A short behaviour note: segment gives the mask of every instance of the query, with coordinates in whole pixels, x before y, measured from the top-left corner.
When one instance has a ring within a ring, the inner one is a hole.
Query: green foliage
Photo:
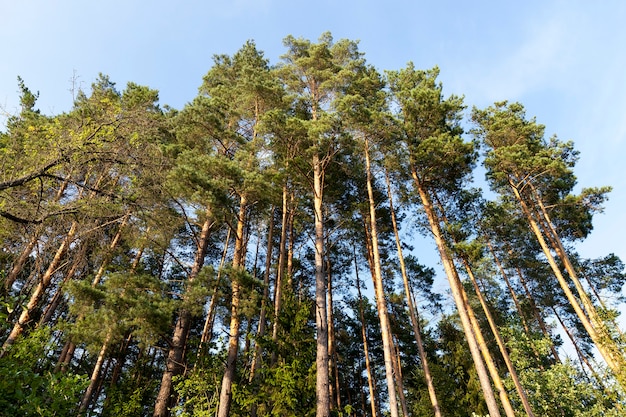
[[[216,377],[221,373],[221,368],[220,363],[211,359],[207,362],[204,362],[201,367],[195,369],[184,377],[180,376],[175,378],[175,390],[181,400],[179,404],[173,409],[174,414],[183,417],[211,417],[215,415],[217,408],[219,397],[219,382]]]
[[[111,273],[101,285],[95,287],[84,281],[74,281],[69,286],[68,291],[74,301],[70,307],[77,318],[74,323],[68,324],[69,330],[76,341],[86,343],[94,352],[98,351],[107,337],[111,335],[110,345],[123,337],[127,331],[132,331],[135,337],[145,344],[154,344],[160,336],[161,332],[169,327],[173,311],[177,303],[169,298],[163,297],[163,284],[150,274]]]
[[[20,338],[0,361],[0,416],[12,417],[17,416],[39,416],[46,417],[72,415],[76,406],[76,399],[87,386],[89,381],[87,376],[70,373],[63,373],[51,371],[51,361],[48,357],[47,349],[51,336],[51,331],[46,327],[33,332],[27,337]]]

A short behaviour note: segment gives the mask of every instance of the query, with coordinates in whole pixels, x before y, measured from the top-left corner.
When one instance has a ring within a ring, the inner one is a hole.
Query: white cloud
[[[504,56],[495,56],[490,59],[482,61],[478,76],[478,82],[473,84],[482,91],[477,92],[482,99],[491,102],[504,99],[515,100],[532,90],[543,88],[548,84],[550,88],[554,88],[555,74],[562,74],[570,62],[570,53],[569,34],[561,16],[549,20],[534,24],[527,30],[526,37],[520,45],[511,45],[511,54]]]

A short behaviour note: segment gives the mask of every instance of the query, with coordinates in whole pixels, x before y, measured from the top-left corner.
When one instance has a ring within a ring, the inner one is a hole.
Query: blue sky
[[[72,78],[85,90],[101,71],[123,88],[128,80],[159,90],[162,103],[179,109],[194,98],[203,76],[211,66],[214,53],[233,53],[247,40],[252,38],[274,64],[284,51],[282,39],[289,34],[314,40],[324,31],[331,31],[335,39],[346,38],[357,40],[368,61],[380,70],[403,68],[409,60],[424,69],[439,65],[445,94],[465,95],[468,107],[485,107],[498,100],[521,101],[529,114],[545,125],[547,134],[573,140],[582,154],[576,170],[581,186],[614,186],[604,214],[596,216],[594,233],[579,248],[584,257],[597,257],[613,252],[626,261],[626,182],[623,178],[626,150],[626,2],[620,1],[451,1],[357,1],[207,0],[203,1],[121,0],[95,1],[75,0],[0,0],[0,105],[3,113],[15,113],[18,101],[17,75],[21,76],[31,90],[40,92],[39,107],[46,114],[57,114],[70,109]]]

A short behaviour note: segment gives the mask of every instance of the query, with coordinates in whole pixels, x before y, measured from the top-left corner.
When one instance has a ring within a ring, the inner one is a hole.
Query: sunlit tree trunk
[[[500,417],[500,412],[493,391],[486,368],[481,356],[481,352],[477,340],[468,312],[468,306],[464,299],[462,285],[446,244],[441,233],[440,223],[426,191],[422,185],[416,172],[412,170],[412,175],[429,223],[432,234],[439,252],[440,256],[461,321],[463,329],[478,376],[485,400],[491,417]]]
[[[239,345],[239,337],[241,321],[239,315],[239,309],[241,298],[241,285],[239,276],[233,276],[231,279],[231,309],[230,326],[228,342],[228,348],[225,371],[222,379],[217,417],[228,417],[232,400],[232,386],[234,379],[236,368]],[[245,194],[240,195],[240,202],[238,218],[235,239],[234,255],[232,264],[235,275],[243,272],[245,267],[245,241],[244,230],[247,223],[246,217],[247,205],[247,200]]]
[[[316,152],[313,156],[313,187],[314,209],[315,239],[315,309],[317,336],[316,343],[316,417],[330,417],[330,398],[328,365],[329,361],[328,344],[328,325],[326,295],[327,289],[324,268],[324,230],[323,201],[324,174],[319,156]]]
[[[385,170],[385,175],[387,187],[387,192],[393,229],[394,233],[399,263],[403,280],[404,290],[412,326],[424,374],[431,403],[433,408],[434,417],[441,417],[441,413],[425,351],[422,339],[418,312],[416,307],[413,302],[401,244],[393,201],[393,194],[391,189],[391,185],[388,173]]]
[[[84,272],[85,265],[86,267],[87,244],[82,244],[76,255],[71,267],[65,275],[62,281],[56,287],[56,291],[55,293],[46,307],[42,316],[38,324],[39,326],[52,321],[53,317],[63,298],[63,293],[64,287],[77,273],[81,268]]]
[[[50,284],[53,276],[59,266],[75,236],[78,226],[77,222],[73,221],[70,228],[41,279],[31,294],[29,301],[23,310],[8,337],[3,344],[0,354],[0,358],[5,355],[7,350],[23,332],[25,326],[30,322],[32,313],[39,304],[44,295],[46,290]]]
[[[374,271],[373,272],[375,295],[382,336],[385,370],[388,392],[389,411],[391,417],[398,417],[398,408],[396,392],[394,380],[394,373],[392,345],[391,336],[386,299],[384,291],[382,276],[376,219],[375,203],[372,184],[372,179],[369,152],[369,144],[367,139],[364,140],[364,152],[366,167],[368,201],[369,203],[369,224]]]
[[[212,339],[215,314],[219,289],[220,284],[229,246],[231,230],[232,229],[228,228],[223,248],[222,255],[216,276],[215,282],[213,288],[205,321],[198,349],[198,358],[203,354],[203,346]]]
[[[527,220],[540,245],[545,256],[566,297],[600,353],[609,367],[613,372],[621,385],[626,388],[626,366],[622,366],[624,361],[620,353],[616,349],[613,342],[603,331],[604,327],[597,317],[591,320],[572,292],[549,248],[539,225],[532,214],[530,209],[521,195],[514,183],[510,180],[509,184],[520,204]],[[571,263],[568,268],[569,261],[564,251],[561,251],[562,247],[557,244],[556,251],[559,256],[564,263],[583,303],[592,317],[595,310],[592,306],[588,306],[590,302],[580,283],[576,278],[575,272],[571,269]],[[554,235],[550,234],[554,243],[561,242],[554,239]]]
[[[341,410],[339,378],[336,349],[335,330],[333,308],[333,279],[331,266],[329,257],[327,253],[326,260],[326,267],[328,294],[327,303],[328,309],[327,313],[328,319],[329,339],[329,344],[328,348],[329,352],[329,373],[333,375],[333,383],[329,383],[329,392],[331,400],[331,410]]]
[[[29,258],[38,242],[44,225],[40,225],[35,230],[31,238],[23,249],[19,256],[15,261],[12,266],[4,281],[4,287],[7,294],[13,284],[22,270],[28,258]],[[68,179],[66,178],[61,185],[54,198],[54,202],[58,201],[64,194],[68,184]]]
[[[522,403],[524,409],[528,417],[534,417],[534,414],[531,408],[525,391],[521,384],[516,370],[512,363],[504,342],[502,338],[484,297],[481,291],[471,268],[467,260],[462,259],[463,264],[465,267],[478,299],[484,312],[501,354],[507,367],[510,376],[515,386]],[[510,404],[503,402],[505,410],[510,417],[516,417]]]
[[[358,271],[358,266],[356,254],[356,249],[354,249],[354,260],[357,292],[358,298],[358,305],[361,328],[361,334],[364,350],[363,350],[365,359],[366,369],[370,399],[372,417],[377,417],[375,382],[371,367],[369,352],[365,318],[363,308],[363,300],[360,287],[360,281]]]
[[[294,219],[290,219],[288,197],[289,191],[286,183],[283,185],[282,196],[281,232],[279,246],[279,254],[273,299],[274,311],[272,327],[272,340],[275,344],[278,340],[279,318],[282,306],[283,293],[285,270],[285,265],[287,258],[287,250],[286,245],[288,222]],[[273,350],[271,357],[271,362],[275,363],[277,356],[277,352]],[[293,227],[293,222],[290,226]]]
[[[88,408],[92,399],[92,396],[100,380],[100,372],[105,359],[111,338],[112,334],[110,330],[100,350],[95,364],[91,375],[89,384],[84,394],[80,403],[79,407],[78,416],[84,415]]]
[[[532,335],[525,316],[516,293],[504,268],[501,262],[489,240],[487,239],[486,243],[500,273],[504,280],[516,308],[517,313],[526,334],[530,341]],[[537,360],[538,367],[543,370],[539,353],[533,343],[530,344],[534,355]]]
[[[273,250],[274,216],[275,210],[273,206],[270,211],[267,237],[266,258],[264,276],[264,284],[263,297],[261,303],[261,307],[259,315],[259,319],[256,336],[259,340],[264,336],[266,328],[266,319],[267,301],[269,297],[269,286],[271,271],[271,267],[273,256],[272,254]],[[261,365],[261,348],[259,343],[256,343],[254,349],[253,356],[250,368],[249,382],[253,381],[259,368]]]
[[[175,326],[166,362],[166,367],[163,373],[159,390],[155,404],[154,417],[168,417],[170,414],[172,386],[172,381],[173,377],[182,373],[184,369],[184,353],[188,334],[192,319],[191,312],[184,308],[179,313]],[[193,282],[198,275],[203,266],[209,241],[210,230],[213,224],[212,214],[209,208],[207,208],[200,235],[197,241],[197,247],[193,266],[188,278],[188,282]]]
[[[543,334],[550,342],[550,347],[555,363],[562,363],[559,355],[551,335],[539,309],[529,288],[527,284],[523,274],[520,268],[516,267],[517,276],[521,284],[528,299],[533,312],[533,314]]]

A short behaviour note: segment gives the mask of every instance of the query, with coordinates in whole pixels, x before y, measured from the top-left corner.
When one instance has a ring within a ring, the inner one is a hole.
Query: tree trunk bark
[[[510,186],[519,202],[530,226],[538,241],[566,297],[602,356],[609,367],[613,372],[622,387],[626,389],[626,366],[622,366],[623,358],[619,353],[614,351],[613,347],[613,343],[606,338],[602,331],[602,326],[597,319],[589,318],[575,297],[570,288],[554,258],[549,248],[538,223],[533,216],[531,211],[515,185],[510,181]],[[596,310],[587,306],[589,300],[581,286],[579,281],[575,278],[575,271],[570,271],[571,263],[568,269],[569,261],[565,253],[560,250],[558,246],[559,240],[554,240],[553,243],[557,243],[556,251],[563,261],[570,276],[588,313],[592,314]],[[554,236],[550,234],[549,238]]]
[[[516,271],[521,284],[525,292],[530,304],[534,315],[536,320],[544,336],[550,340],[550,348],[554,358],[555,363],[562,363],[562,362],[554,344],[552,337],[537,305],[534,300],[532,293],[528,287],[523,274],[520,268],[516,266]]]
[[[258,339],[264,336],[266,327],[266,319],[267,301],[269,297],[269,286],[271,270],[273,246],[274,218],[275,210],[273,206],[270,211],[270,215],[267,238],[266,258],[264,276],[264,286],[263,297],[261,302],[261,306],[257,331],[256,335]],[[261,364],[261,349],[259,344],[255,343],[253,356],[250,368],[249,382],[253,381]]]
[[[435,417],[441,417],[441,413],[425,351],[422,339],[418,312],[416,307],[413,302],[408,277],[404,260],[395,211],[393,203],[393,194],[391,188],[391,184],[388,173],[385,169],[385,176],[391,217],[400,267],[404,285],[405,295],[415,339],[419,354],[430,399]]]
[[[100,378],[100,372],[105,359],[111,338],[111,333],[109,333],[106,338],[102,346],[98,355],[96,363],[93,370],[90,378],[90,382],[83,396],[79,407],[78,416],[84,415],[88,408],[90,404],[95,389],[99,382]]]
[[[391,417],[398,417],[398,406],[394,378],[393,354],[392,349],[391,333],[383,284],[378,240],[375,208],[376,204],[374,199],[372,183],[371,167],[369,153],[369,144],[367,139],[364,140],[364,152],[366,167],[366,175],[367,179],[366,184],[368,196],[369,208],[369,221],[374,270],[373,272],[375,295],[382,336],[385,371],[388,391],[389,411]]]
[[[507,274],[496,253],[494,248],[488,239],[486,239],[486,243],[499,271],[503,278],[516,308],[517,313],[526,334],[530,341],[531,339],[531,332],[516,293]],[[534,355],[537,360],[537,364],[543,371],[543,367],[540,356],[533,343],[530,344]]]
[[[371,367],[369,356],[369,352],[365,318],[363,308],[363,300],[360,288],[360,283],[356,253],[356,249],[354,249],[354,260],[355,266],[356,284],[358,297],[359,313],[361,324],[361,333],[364,349],[364,353],[370,398],[370,402],[372,417],[377,417],[375,382]]]
[[[272,340],[275,344],[278,339],[278,333],[279,317],[282,306],[284,280],[286,256],[287,223],[289,219],[288,214],[288,188],[286,183],[283,186],[282,199],[281,233],[279,247],[279,255],[277,271],[274,289],[274,294],[273,299],[274,303],[274,312],[272,328]],[[274,364],[277,359],[277,352],[273,350],[271,357],[271,363]]]
[[[461,259],[464,265],[486,317],[499,349],[502,356],[522,402],[523,407],[528,417],[534,417],[534,414],[531,408],[525,391],[521,384],[517,373],[512,363],[506,347],[489,309],[471,268],[468,262],[464,259]],[[509,409],[505,406],[505,410],[510,417],[515,417],[512,407],[508,404]]]
[[[316,417],[330,417],[330,398],[328,365],[329,361],[328,344],[328,327],[326,297],[326,279],[324,271],[324,230],[323,197],[324,178],[322,164],[316,152],[313,157],[313,187],[314,209],[315,237],[315,309],[317,334],[316,343]]]
[[[241,322],[239,316],[240,295],[241,285],[237,276],[232,276],[231,281],[232,294],[231,297],[231,307],[230,328],[226,368],[222,380],[217,417],[228,417],[232,400],[232,386],[235,374],[239,343],[239,335]],[[245,255],[244,229],[247,223],[246,219],[247,201],[245,195],[241,194],[240,203],[234,250],[233,265],[235,275],[243,271]]]
[[[462,326],[465,334],[478,376],[485,400],[491,417],[500,417],[499,409],[489,379],[474,332],[469,316],[467,308],[462,292],[462,288],[458,273],[452,261],[447,247],[444,241],[441,233],[439,219],[435,212],[429,197],[414,169],[412,175],[429,223],[430,228],[437,247],[439,251],[440,256],[461,321]]]
[[[38,305],[51,281],[53,276],[60,264],[74,238],[78,225],[76,221],[73,221],[69,230],[58,249],[55,255],[44,274],[32,293],[28,303],[22,312],[20,316],[2,347],[0,354],[0,359],[4,356],[9,348],[22,333],[26,324],[30,321],[32,313]]]
[[[171,405],[170,403],[173,386],[172,381],[173,377],[181,374],[184,368],[184,353],[188,334],[192,318],[191,313],[186,309],[182,309],[179,313],[175,326],[166,363],[166,368],[163,374],[159,391],[156,399],[153,417],[169,417]],[[207,208],[200,236],[197,242],[197,247],[193,266],[188,278],[189,283],[194,281],[203,266],[209,241],[210,229],[213,223],[211,211]]]
[[[335,332],[333,310],[333,280],[331,266],[328,254],[326,257],[326,266],[328,294],[327,304],[328,308],[327,314],[329,334],[329,343],[328,347],[329,353],[329,373],[333,375],[333,380],[334,384],[329,383],[329,393],[331,400],[331,410],[341,410],[339,378],[337,363]]]
[[[222,255],[218,269],[209,306],[202,333],[200,342],[198,348],[198,354],[197,352],[198,359],[202,354],[203,345],[209,342],[212,338],[212,334],[215,312],[220,282],[228,251],[230,239],[231,229],[228,227],[226,238],[224,244]]]

